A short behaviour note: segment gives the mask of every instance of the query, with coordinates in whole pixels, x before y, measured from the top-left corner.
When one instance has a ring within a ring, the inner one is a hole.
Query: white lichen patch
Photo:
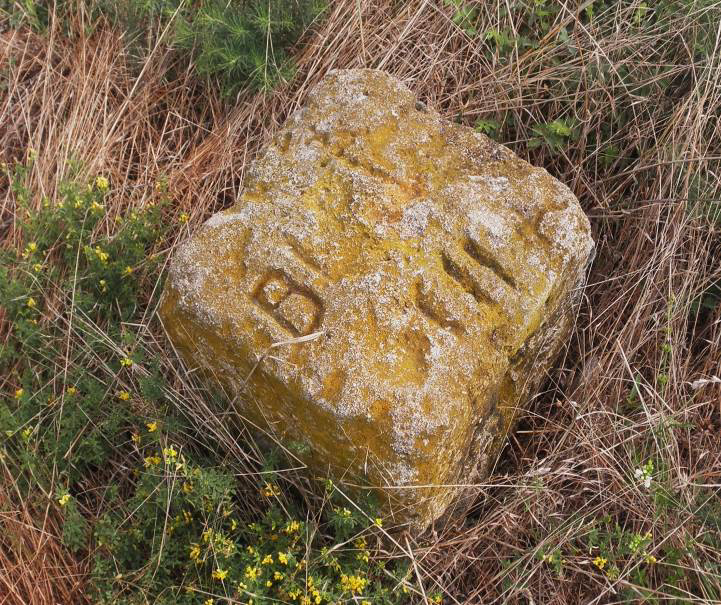
[[[401,238],[419,237],[423,235],[428,225],[429,219],[433,211],[433,204],[428,200],[423,200],[406,207],[403,211],[403,215],[399,227],[399,234]]]
[[[233,221],[242,220],[242,214],[235,212],[230,212],[228,213],[222,212],[214,215],[205,221],[204,225],[208,227],[217,227]]]
[[[473,208],[468,215],[468,224],[466,232],[470,238],[478,238],[480,233],[484,233],[488,235],[494,247],[499,247],[508,244],[513,230],[507,219],[501,214],[487,208]]]

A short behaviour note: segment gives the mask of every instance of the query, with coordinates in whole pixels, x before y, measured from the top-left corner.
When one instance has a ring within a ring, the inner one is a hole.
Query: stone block
[[[173,256],[160,311],[167,333],[188,364],[205,370],[209,380],[220,380],[239,400],[239,413],[283,440],[307,443],[304,460],[315,472],[375,485],[388,514],[421,530],[444,513],[454,500],[474,494],[472,485],[485,478],[519,409],[538,386],[567,337],[593,245],[588,221],[571,191],[541,168],[536,168],[478,132],[446,120],[421,104],[399,80],[376,70],[332,71],[309,95],[306,106],[292,115],[250,170],[237,205],[210,218]]]

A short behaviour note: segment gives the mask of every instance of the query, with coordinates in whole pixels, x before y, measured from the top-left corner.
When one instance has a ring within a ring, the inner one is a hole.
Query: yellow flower
[[[39,273],[42,269],[43,265],[40,263],[35,263],[33,266],[33,270],[37,273]]]
[[[378,528],[382,527],[382,519],[380,518],[375,518],[374,523]]]
[[[278,553],[278,555],[277,555],[279,563],[286,565],[288,564],[288,556],[284,553]]]
[[[139,433],[135,433],[134,431],[131,436],[132,441],[137,444],[138,443],[140,442],[141,437]]]
[[[109,187],[109,182],[107,178],[103,176],[98,176],[95,181],[95,184],[97,188],[101,191],[106,191]]]
[[[109,254],[100,248],[100,246],[96,246],[94,249],[94,252],[96,256],[102,263],[106,263],[107,262],[109,258]]]
[[[362,592],[366,585],[368,580],[357,575],[349,575],[343,574],[341,577],[341,586],[344,591],[350,592],[354,594],[357,593]]]
[[[35,308],[37,303],[33,297],[30,297],[27,301],[27,306],[32,309],[33,308]]]
[[[593,563],[598,569],[603,570],[605,566],[607,563],[607,559],[603,557],[599,556],[597,556],[593,561]]]
[[[90,210],[93,212],[101,212],[104,210],[104,206],[95,201],[91,204]]]
[[[264,487],[261,491],[262,495],[266,497],[278,496],[280,492],[278,487],[267,482]]]
[[[657,558],[655,556],[651,555],[646,555],[646,563],[650,564],[654,564],[657,562]]]
[[[144,464],[146,468],[160,464],[161,460],[160,457],[156,456],[151,456],[149,457],[145,457],[144,460]]]
[[[99,285],[102,293],[107,292],[107,283],[105,279],[101,279],[100,281],[99,279]]]
[[[212,605],[214,604],[214,600],[213,598],[209,598],[204,601],[204,605]]]
[[[271,580],[267,580],[266,583],[266,587],[270,587],[272,586],[272,582]]]
[[[129,392],[122,390],[118,392],[118,398],[123,401],[127,401],[131,398]]]
[[[120,362],[122,367],[129,367],[133,365],[133,361],[128,357],[124,357]]]
[[[128,276],[132,274],[133,272],[133,268],[130,266],[126,266],[123,272],[124,277],[125,276]]]
[[[287,524],[284,530],[285,533],[288,534],[293,533],[299,531],[300,527],[301,527],[299,522],[295,520],[293,520]]]
[[[189,215],[184,212],[179,216],[179,222],[183,224],[187,223],[189,219]]]
[[[221,581],[225,579],[228,574],[228,570],[218,569],[212,572],[212,578]]]
[[[163,449],[163,457],[167,459],[172,459],[176,457],[177,456],[177,452],[171,445],[171,447]]]
[[[20,388],[15,391],[15,398],[18,399],[22,397],[24,393],[24,389],[22,388]]]
[[[155,432],[157,429],[157,422],[149,422],[151,423],[147,423],[146,425],[148,432]]]
[[[72,386],[68,388],[66,392],[68,396],[73,396],[77,394],[77,388],[73,386]]]
[[[32,433],[32,427],[27,427],[27,428],[23,430],[21,434],[24,439],[29,439]]]
[[[258,576],[259,575],[259,571],[257,567],[246,566],[245,573],[245,577],[251,580],[255,580]]]
[[[265,565],[271,564],[273,563],[273,559],[271,555],[266,555],[262,561],[262,564]]]
[[[34,242],[30,242],[26,247],[23,252],[22,254],[22,258],[27,258],[34,253],[37,249],[37,244]]]
[[[64,494],[58,498],[58,502],[60,506],[64,506],[69,502],[70,498],[70,494],[66,493]]]
[[[281,580],[284,578],[284,574],[278,571],[275,571],[274,574],[274,579],[277,580]]]
[[[190,493],[193,491],[193,487],[191,483],[187,482],[183,482],[182,489],[185,494]]]

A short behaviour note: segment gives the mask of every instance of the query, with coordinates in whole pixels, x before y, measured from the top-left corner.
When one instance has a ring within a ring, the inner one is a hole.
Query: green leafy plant
[[[254,88],[265,90],[273,88],[278,82],[292,77],[293,67],[285,52],[286,48],[293,44],[301,33],[325,8],[325,4],[312,0],[303,0],[299,2],[287,2],[282,0],[264,1],[260,0],[242,4],[226,2],[222,0],[212,0],[203,4],[199,9],[183,11],[177,22],[174,42],[178,47],[192,52],[199,75],[219,80],[224,95],[236,94],[246,84]]]
[[[475,123],[474,126],[477,131],[485,134],[491,137],[491,138],[495,138],[498,132],[501,125],[498,121],[489,118],[487,119],[483,119],[479,118]]]
[[[181,57],[191,60],[199,77],[216,83],[223,96],[230,97],[246,87],[255,90],[270,90],[279,83],[291,79],[295,71],[286,51],[298,41],[299,37],[326,8],[324,0],[254,0],[247,2],[228,2],[224,0],[205,0],[201,3],[187,0],[91,0],[86,7],[94,26],[106,18],[125,30],[128,43],[139,48],[138,42],[148,40],[167,31],[165,41],[178,50]],[[66,21],[72,13],[72,3],[64,0],[54,3],[43,0],[23,0],[23,2],[11,2],[1,9],[16,26],[26,23],[40,32],[49,27],[52,16]]]
[[[542,145],[546,145],[550,150],[556,152],[560,150],[569,142],[576,138],[573,129],[566,120],[558,119],[546,124],[542,124],[533,128],[533,132],[537,135],[531,138],[528,143],[529,148],[533,149]]]
[[[446,6],[452,7],[453,11],[452,18],[453,23],[464,31],[470,37],[475,37],[478,32],[475,26],[478,16],[478,8],[463,0],[443,0]]]
[[[138,591],[154,598],[156,603],[200,603],[223,602],[228,599],[257,603],[289,602],[307,605],[352,600],[390,605],[405,602],[412,587],[408,582],[408,565],[388,566],[372,556],[370,542],[376,542],[377,526],[367,515],[334,503],[339,499],[331,492],[329,503],[320,519],[302,518],[295,512],[281,509],[277,497],[282,493],[272,478],[258,486],[259,496],[267,503],[265,512],[255,520],[244,519],[237,505],[236,483],[232,476],[218,469],[198,466],[189,461],[178,446],[168,444],[159,428],[138,436],[138,479],[134,494],[124,506],[105,516],[97,526],[96,535],[100,551],[95,560],[94,577],[100,603],[132,603]],[[392,591],[393,584],[399,584],[404,590]]]
[[[98,227],[106,218],[105,198],[110,185],[102,175],[87,185],[63,182],[58,201],[44,200],[38,210],[33,209],[25,183],[28,166],[18,165],[8,173],[16,198],[22,227],[20,236],[25,243],[20,253],[3,249],[0,273],[0,304],[13,331],[0,352],[0,366],[19,381],[12,399],[0,405],[0,428],[9,439],[22,435],[21,457],[29,474],[48,464],[69,484],[106,463],[114,454],[114,446],[124,435],[128,412],[124,406],[106,406],[124,372],[124,362],[141,358],[126,347],[127,333],[122,324],[138,311],[140,286],[144,277],[156,270],[158,257],[151,254],[152,246],[162,234],[161,204],[149,206],[145,211],[114,217],[112,235]],[[68,343],[68,321],[85,336],[85,341],[70,347]],[[88,371],[103,367],[112,373],[109,381],[107,373]],[[102,336],[95,329],[101,324],[105,330]]]

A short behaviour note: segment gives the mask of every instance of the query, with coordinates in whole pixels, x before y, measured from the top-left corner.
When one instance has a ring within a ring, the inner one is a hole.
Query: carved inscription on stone
[[[307,288],[302,287],[293,281],[288,275],[281,271],[277,271],[264,275],[252,296],[253,300],[265,311],[294,336],[300,336],[309,334],[319,326],[322,310],[322,304],[318,296],[314,294]]]

